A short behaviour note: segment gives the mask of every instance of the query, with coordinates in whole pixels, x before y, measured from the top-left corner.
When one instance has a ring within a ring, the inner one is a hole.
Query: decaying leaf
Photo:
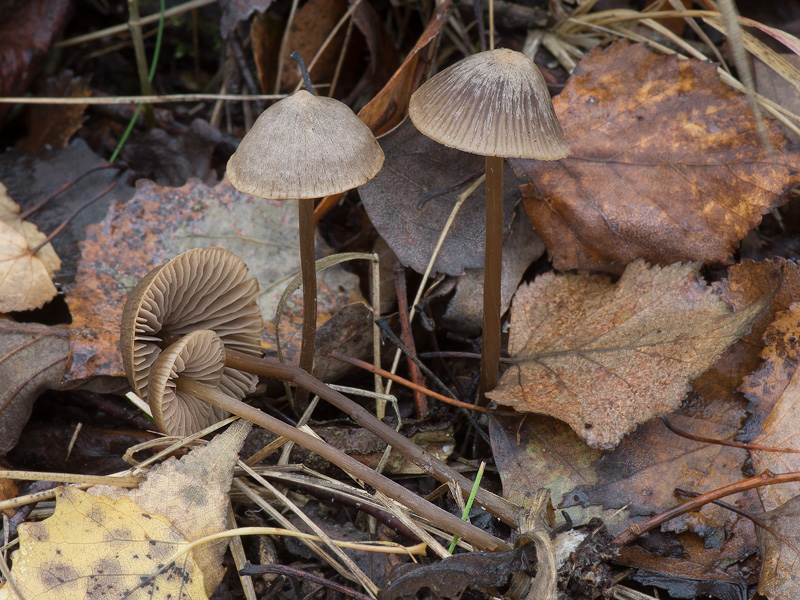
[[[407,118],[403,123],[380,139],[386,158],[383,168],[373,179],[359,189],[364,206],[374,226],[403,264],[424,274],[440,235],[458,197],[483,170],[484,158],[443,146],[418,132]],[[433,271],[450,275],[461,275],[467,268],[482,268],[484,259],[485,219],[485,187],[482,183],[463,204],[451,227],[434,264]],[[507,164],[504,169],[504,233],[509,232],[516,204],[520,201],[519,182]],[[429,193],[437,194],[419,208],[418,203]]]
[[[800,450],[800,374],[797,367],[800,362],[800,303],[794,303],[784,312],[779,314],[764,334],[765,347],[761,355],[764,361],[760,368],[746,378],[741,388],[754,407],[748,424],[752,432],[757,432],[752,442],[761,445]],[[753,467],[759,472],[767,468],[776,473],[800,471],[800,454],[756,451],[752,453]],[[800,494],[800,483],[789,483],[778,486],[766,486],[758,490],[765,509],[772,510]]]
[[[530,178],[532,185],[525,188],[525,204],[535,228],[552,254],[556,269],[598,270],[619,273],[638,256],[661,265],[688,260],[727,264],[738,242],[759,223],[762,215],[785,202],[789,191],[797,182],[800,154],[787,148],[787,143],[774,124],[767,125],[774,155],[768,156],[762,146],[745,97],[721,84],[713,64],[654,54],[645,45],[619,41],[605,49],[590,51],[576,68],[564,90],[553,101],[571,149],[571,156],[557,162],[511,161]]]
[[[746,260],[729,268],[727,278],[713,285],[715,292],[735,310],[740,310],[765,295],[774,292],[774,297],[771,303],[754,322],[750,331],[726,350],[714,366],[693,382],[693,391],[705,401],[728,401],[740,394],[736,391],[744,377],[756,369],[761,361],[760,353],[764,346],[762,338],[765,330],[777,313],[787,309],[791,303],[800,300],[800,270],[796,262],[778,258],[773,260],[757,262]]]
[[[142,585],[143,579],[154,573],[171,557],[186,544],[165,517],[145,511],[127,497],[114,500],[104,496],[93,496],[72,487],[61,487],[57,495],[54,515],[39,523],[24,523],[19,526],[20,549],[13,554],[12,577],[25,598],[41,600],[60,600],[67,598],[119,599],[124,597],[141,600],[180,598],[199,600],[207,598],[203,586],[203,571],[189,551],[163,573]],[[19,598],[7,581],[0,590],[0,600]]]
[[[15,446],[32,410],[34,401],[45,390],[58,388],[69,356],[69,334],[64,326],[49,326],[32,323],[25,324],[0,318],[0,456],[4,456]]]
[[[31,251],[37,248],[47,238],[32,223],[19,219],[19,206],[10,198],[4,185],[0,182],[0,313],[29,310],[39,308],[56,295],[57,291],[51,279],[53,275],[60,267],[60,260],[49,243],[44,245],[32,256]]]
[[[266,322],[273,318],[278,301],[285,286],[300,270],[299,251],[297,244],[297,206],[295,202],[262,200],[239,192],[225,181],[212,188],[195,181],[178,188],[164,188],[147,181],[138,181],[136,196],[123,205],[114,204],[102,222],[88,227],[77,276],[66,297],[74,320],[70,326],[71,362],[65,377],[69,379],[81,379],[96,375],[119,375],[123,371],[118,349],[119,321],[127,294],[148,271],[186,250],[200,246],[217,245],[229,249],[244,259],[260,285],[259,305]],[[318,326],[342,307],[355,301],[363,301],[356,276],[338,267],[333,267],[320,274],[318,286]],[[294,295],[285,308],[286,316],[300,314],[302,301]],[[317,240],[317,252],[325,252],[325,245]],[[299,331],[300,319],[291,319]]]
[[[800,596],[800,578],[798,578],[798,566],[800,562],[800,504],[800,497],[795,496],[777,508],[759,515],[759,519],[767,524],[774,532],[769,532],[760,527],[756,527],[762,559],[761,569],[758,586],[758,592],[771,600],[794,600]],[[782,537],[776,538],[775,532]]]
[[[435,564],[425,565],[410,563],[396,568],[390,575],[386,586],[378,595],[379,600],[396,600],[415,597],[418,591],[428,587],[437,597],[448,598],[460,598],[465,588],[480,589],[499,587],[507,584],[512,574],[521,571],[535,571],[536,555],[534,542],[526,545],[506,552],[477,552],[455,555]]]
[[[90,494],[115,500],[130,499],[140,508],[150,514],[162,516],[168,521],[175,537],[190,542],[227,529],[228,493],[237,456],[251,427],[249,422],[241,420],[231,425],[226,431],[218,435],[206,446],[195,449],[180,460],[170,459],[150,470],[145,481],[138,488],[130,489],[106,486],[96,486],[88,490]],[[227,540],[223,539],[199,547],[193,551],[193,559],[204,574],[205,593],[210,596],[223,577],[222,557],[227,547]]]
[[[674,411],[680,404],[692,380],[707,369],[729,345],[743,335],[772,298],[767,296],[734,314],[698,277],[699,264],[693,263],[649,267],[642,259],[630,264],[616,285],[603,276],[557,275],[551,272],[538,277],[533,283],[519,288],[512,307],[509,352],[516,361],[504,374],[499,385],[488,397],[523,412],[548,414],[568,423],[591,447],[613,448],[624,435],[653,417]]]

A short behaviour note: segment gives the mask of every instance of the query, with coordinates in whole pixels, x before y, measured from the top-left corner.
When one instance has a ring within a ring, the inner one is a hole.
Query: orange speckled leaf
[[[81,244],[82,254],[75,281],[68,289],[67,299],[73,319],[70,329],[71,362],[64,379],[73,380],[99,375],[122,375],[122,364],[118,349],[119,323],[126,296],[142,276],[178,254],[192,248],[211,245],[225,247],[243,258],[260,284],[259,302],[265,321],[272,319],[279,298],[288,281],[299,272],[298,223],[296,202],[263,200],[239,192],[226,181],[212,188],[195,180],[179,188],[163,187],[142,179],[137,185],[136,195],[124,205],[114,204],[101,223],[87,227],[86,241]],[[356,277],[338,268],[330,268],[320,275],[318,286],[319,323],[347,304],[362,300]],[[284,312],[294,326],[299,329],[301,320],[295,317],[300,309],[301,299],[292,297]],[[317,252],[324,252],[326,248],[318,241]]]
[[[786,201],[789,190],[797,183],[800,154],[787,148],[787,143],[774,124],[768,124],[769,137],[776,154],[770,157],[763,150],[745,97],[721,84],[713,64],[652,53],[646,46],[620,40],[604,50],[593,50],[581,61],[554,105],[571,149],[571,156],[556,162],[512,160],[514,166],[528,175],[532,184],[524,187],[525,205],[532,222],[553,257],[554,266],[559,269],[599,270],[621,274],[627,264],[639,257],[660,265],[689,260],[726,264],[741,238],[761,221],[761,215]]]

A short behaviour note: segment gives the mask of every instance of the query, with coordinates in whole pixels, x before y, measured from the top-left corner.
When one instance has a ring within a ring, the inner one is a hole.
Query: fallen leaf
[[[364,206],[375,228],[403,263],[424,274],[442,230],[459,196],[471,183],[470,176],[476,178],[482,173],[484,158],[443,146],[418,132],[407,118],[401,125],[379,140],[386,156],[383,168],[373,179],[359,189]],[[441,248],[433,267],[433,272],[460,275],[468,268],[482,268],[484,259],[485,217],[485,185],[481,184],[462,205]],[[504,166],[504,232],[509,232],[515,207],[519,200],[518,181],[509,165]],[[418,209],[418,204],[428,192],[437,194]]]
[[[222,10],[222,14],[220,20],[220,32],[223,38],[228,39],[230,38],[239,22],[246,21],[253,13],[258,12],[262,13],[266,11],[272,3],[272,0],[220,0],[220,5]]]
[[[488,396],[493,400],[521,411],[552,415],[567,423],[592,447],[612,448],[629,432],[653,417],[677,410],[693,379],[710,367],[727,347],[744,334],[771,299],[769,295],[734,314],[698,277],[699,264],[693,263],[649,267],[642,259],[630,264],[616,285],[603,276],[590,276],[544,274],[518,291],[512,307],[509,353],[515,361],[503,375],[499,386]]]
[[[797,367],[800,360],[800,303],[793,303],[789,309],[779,314],[764,334],[765,347],[761,355],[764,361],[758,369],[746,378],[741,389],[753,404],[752,414],[748,422],[748,430],[754,444],[800,450],[800,397],[797,392],[800,381]],[[800,454],[769,452],[752,450],[753,468],[758,472],[768,469],[776,473],[800,471]],[[772,510],[800,494],[800,483],[788,483],[777,486],[766,486],[758,489],[765,510]]]
[[[394,569],[388,578],[387,584],[378,595],[378,600],[397,600],[416,597],[420,590],[427,588],[434,592],[436,597],[447,598],[460,598],[466,589],[483,589],[504,586],[515,572],[531,572],[535,570],[536,562],[535,544],[531,542],[513,550],[502,552],[473,552],[451,556],[435,564],[425,565],[413,563],[404,564]]]
[[[290,56],[293,51],[298,51],[308,65],[348,8],[348,0],[310,0],[298,9],[287,32],[286,51],[284,56],[281,80],[281,89],[290,93],[301,79],[297,64]],[[332,80],[345,38],[345,28],[341,28],[329,43],[327,47],[318,60],[311,73],[314,82],[328,82]]]
[[[166,188],[147,181],[138,181],[135,197],[123,205],[113,204],[103,222],[87,227],[87,239],[82,244],[82,256],[75,282],[69,286],[67,299],[73,319],[70,329],[71,362],[65,380],[81,379],[98,375],[122,375],[122,365],[118,350],[119,323],[127,294],[146,273],[182,252],[199,246],[216,245],[227,248],[243,258],[260,284],[259,306],[266,321],[272,320],[283,289],[300,269],[299,250],[297,246],[297,203],[258,199],[237,191],[226,181],[212,188],[195,181],[178,188]],[[358,277],[338,267],[332,267],[321,274],[318,282],[319,326],[341,307],[363,299],[358,288]],[[302,299],[292,297],[284,311],[285,316],[301,314]],[[317,252],[325,252],[325,246],[318,239]],[[291,318],[298,328],[301,318]]]
[[[740,239],[761,221],[761,215],[786,202],[789,190],[796,185],[800,154],[790,150],[774,123],[767,126],[774,153],[770,158],[763,150],[745,97],[721,84],[714,64],[657,55],[642,44],[631,44],[624,40],[588,53],[576,68],[562,93],[554,98],[554,106],[572,151],[569,157],[556,162],[511,160],[518,170],[526,173],[532,184],[524,187],[526,211],[552,256],[556,269],[598,270],[621,273],[627,264],[639,257],[661,265],[688,260],[727,264]]]
[[[58,293],[51,278],[61,265],[59,258],[49,243],[45,244],[33,255],[32,251],[37,248],[46,240],[46,236],[38,231],[34,224],[21,220],[19,214],[20,208],[9,196],[4,185],[0,182],[0,313],[30,310],[41,307]]]
[[[4,40],[0,48],[0,97],[22,96],[38,73],[53,42],[57,39],[66,23],[71,12],[71,2],[67,0],[31,0],[19,4],[16,10],[7,15],[0,23],[0,39]],[[0,108],[0,123],[2,123],[11,104],[2,104]]]
[[[130,489],[107,486],[96,486],[88,490],[88,494],[116,500],[126,498],[134,502],[136,506],[150,514],[162,516],[168,521],[175,537],[184,539],[190,542],[228,529],[227,515],[233,470],[238,458],[238,454],[251,428],[251,423],[240,419],[208,444],[195,449],[179,460],[172,458],[154,467],[148,472],[146,480],[136,488]],[[192,552],[193,559],[201,570],[206,594],[210,596],[225,574],[222,559],[227,547],[227,539],[222,539],[200,546]]]
[[[69,334],[64,326],[49,326],[32,323],[26,324],[0,318],[0,456],[4,456],[16,445],[22,431],[29,418],[36,398],[44,391],[59,388],[69,355]]]
[[[800,558],[800,497],[795,496],[775,509],[757,515],[759,519],[771,528],[773,532],[767,531],[761,527],[756,527],[762,559],[761,569],[758,586],[758,593],[771,600],[794,600],[800,596],[800,578],[798,578],[798,562]],[[775,533],[782,537],[776,537]]]
[[[88,106],[87,104],[63,104],[59,105],[33,105],[27,108],[26,117],[28,135],[15,144],[17,151],[28,152],[48,148],[59,150],[65,148],[73,135],[83,126],[84,114]],[[76,76],[68,69],[56,76],[47,78],[38,95],[49,97],[58,97],[83,98],[91,96],[91,91],[84,79]]]
[[[131,165],[136,165],[136,179],[150,179],[161,185],[177,187],[192,179],[199,179],[211,185],[218,181],[217,173],[211,169],[212,156],[223,140],[223,136],[219,130],[202,119],[193,119],[189,127],[183,127],[178,131],[169,131],[159,128],[153,128],[147,134],[129,141],[123,149],[122,158]]]
[[[501,281],[501,314],[505,313],[526,269],[544,253],[544,246],[532,228],[524,211],[518,209],[513,220],[509,238],[504,242]],[[443,316],[445,326],[464,336],[477,336],[482,330],[484,269],[467,269],[464,275],[459,278],[455,293],[451,299]]]
[[[12,149],[0,154],[0,179],[7,186],[9,194],[20,204],[22,211],[31,209],[52,196],[67,184],[74,183],[69,188],[64,190],[28,218],[43,231],[53,231],[81,206],[107,189],[110,184],[116,182],[112,191],[78,212],[65,228],[50,242],[63,263],[54,280],[61,285],[70,282],[74,278],[80,253],[78,242],[84,239],[86,225],[102,221],[113,199],[122,203],[133,197],[134,189],[126,184],[118,169],[101,169],[81,176],[91,169],[107,163],[106,159],[94,153],[83,139],[78,138],[72,141],[67,148],[59,151],[41,151],[34,153],[23,153]]]
[[[398,69],[381,90],[357,115],[369,126],[373,133],[377,136],[387,133],[402,121],[406,113],[410,97],[417,88],[424,72],[430,62],[427,51],[430,44],[437,39],[448,14],[451,0],[446,0],[438,6],[425,29]]]
[[[746,260],[729,268],[727,278],[713,284],[713,289],[734,311],[742,309],[767,294],[775,292],[772,302],[754,322],[749,332],[727,349],[714,366],[693,382],[693,392],[706,401],[725,401],[742,395],[737,391],[744,377],[757,369],[761,362],[760,353],[764,346],[762,338],[765,330],[779,312],[788,308],[791,303],[800,299],[800,269],[794,261],[777,258],[772,260],[757,262]]]
[[[182,598],[197,600],[207,598],[203,588],[203,572],[189,551],[163,573],[143,585],[143,579],[154,573],[187,542],[177,534],[168,520],[160,515],[148,513],[128,498],[113,500],[103,496],[95,497],[75,488],[61,486],[56,496],[56,507],[53,515],[40,523],[24,523],[19,526],[20,549],[12,555],[13,565],[11,574],[24,597],[42,600],[60,600],[64,598],[131,599],[156,599]],[[0,590],[0,600],[19,598],[7,581]]]

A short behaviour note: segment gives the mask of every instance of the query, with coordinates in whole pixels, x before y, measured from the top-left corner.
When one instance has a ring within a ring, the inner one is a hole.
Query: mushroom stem
[[[294,383],[320,397],[349,415],[356,423],[392,447],[413,463],[442,483],[448,483],[453,480],[459,485],[465,497],[469,495],[474,485],[471,481],[409,440],[404,436],[377,418],[359,404],[333,389],[303,370],[271,359],[254,357],[234,350],[226,349],[226,366],[249,373]],[[521,516],[521,510],[501,497],[479,488],[475,501],[487,511],[509,525],[516,526]]]
[[[483,322],[478,405],[485,405],[487,401],[485,394],[497,386],[501,341],[501,291],[503,228],[503,157],[486,156],[485,160],[486,168],[486,224],[483,305]]]
[[[507,549],[508,545],[503,541],[432,504],[409,490],[364,465],[343,452],[314,437],[252,407],[228,396],[216,388],[198,382],[190,378],[178,377],[176,381],[177,390],[191,395],[250,421],[276,434],[297,443],[322,457],[434,523],[484,549],[493,550]]]
[[[316,262],[314,232],[314,199],[298,199],[299,209],[299,233],[302,285],[303,293],[303,318],[301,346],[299,363],[301,368],[309,373],[313,372],[315,344],[317,309]],[[300,405],[305,404],[301,400]]]

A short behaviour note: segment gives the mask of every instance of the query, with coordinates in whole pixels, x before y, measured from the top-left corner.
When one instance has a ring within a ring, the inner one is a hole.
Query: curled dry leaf
[[[794,261],[777,258],[772,260],[757,262],[746,260],[729,268],[727,279],[713,285],[715,292],[735,310],[739,310],[774,290],[773,301],[754,322],[749,332],[725,351],[716,364],[693,383],[694,392],[706,401],[728,401],[735,397],[744,377],[757,369],[761,361],[760,353],[764,346],[762,337],[767,327],[779,312],[785,310],[794,302],[800,299],[800,269]]]
[[[800,497],[795,496],[777,508],[759,515],[759,519],[774,531],[770,532],[760,527],[756,527],[762,559],[761,569],[758,586],[758,593],[772,600],[794,600],[800,596],[800,578],[796,577],[800,558]]]
[[[26,324],[0,318],[0,456],[4,456],[15,446],[30,415],[35,399],[46,390],[58,388],[69,357],[69,334],[64,326],[53,327],[32,323]]]
[[[591,51],[579,64],[563,91],[553,102],[571,149],[571,156],[556,162],[511,160],[517,169],[525,172],[533,184],[524,188],[526,210],[559,269],[601,270],[620,274],[628,263],[639,257],[661,265],[688,260],[718,263],[730,263],[732,251],[747,232],[759,223],[762,215],[785,202],[789,191],[797,183],[800,154],[787,148],[787,143],[774,124],[767,125],[774,155],[769,157],[762,147],[745,97],[721,84],[713,64],[654,54],[645,46],[620,40],[606,49]]]
[[[36,248],[47,238],[32,223],[19,219],[19,206],[10,198],[4,185],[0,182],[0,313],[29,310],[39,308],[56,295],[57,291],[52,281],[52,276],[61,266],[60,260],[50,244],[46,244],[34,255],[30,252]]]
[[[603,276],[544,274],[518,291],[512,307],[509,352],[515,361],[503,375],[499,386],[488,397],[523,412],[534,412],[554,416],[568,423],[591,447],[612,448],[629,432],[645,421],[678,408],[693,379],[710,367],[727,347],[743,335],[772,298],[768,295],[735,313],[699,280],[697,262],[650,268],[642,259],[630,264],[616,285]]]
[[[780,313],[764,333],[765,347],[761,355],[765,362],[756,371],[746,377],[741,389],[753,406],[753,413],[748,423],[750,431],[757,432],[752,442],[760,445],[795,449],[800,451],[800,395],[798,391],[800,384],[800,374],[797,367],[800,362],[800,303],[793,303],[786,312]],[[762,452],[752,451],[753,466],[757,472],[768,469],[776,473],[800,471],[800,454],[790,453]],[[757,490],[766,510],[774,509],[800,494],[800,483],[788,483],[777,486],[767,486]]]

